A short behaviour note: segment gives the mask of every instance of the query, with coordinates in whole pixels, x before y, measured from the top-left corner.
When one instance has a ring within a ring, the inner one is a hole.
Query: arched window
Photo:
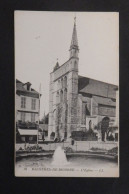
[[[60,80],[58,80],[58,89],[60,89]]]
[[[75,61],[74,64],[74,68],[77,68],[77,61]]]
[[[77,61],[75,61],[74,64],[74,68],[77,69]]]
[[[64,94],[64,102],[67,102],[67,89],[65,87]]]
[[[57,110],[55,108],[53,112],[54,119],[56,122],[56,114]]]
[[[61,89],[60,94],[60,102],[63,102],[63,91]]]
[[[67,77],[65,75],[64,80],[64,87],[67,88]]]
[[[58,105],[59,101],[59,92],[57,92],[56,98],[56,102]]]
[[[61,80],[61,86],[63,89],[63,77]]]

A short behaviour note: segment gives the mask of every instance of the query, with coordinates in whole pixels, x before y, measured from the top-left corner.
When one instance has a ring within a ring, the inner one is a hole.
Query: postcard
[[[16,11],[14,15],[15,30],[15,121],[16,125],[15,130],[15,176],[20,177],[119,177],[119,12],[71,12],[39,11]]]

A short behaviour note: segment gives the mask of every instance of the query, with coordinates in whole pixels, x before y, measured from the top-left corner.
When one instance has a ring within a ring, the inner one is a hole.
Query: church
[[[116,91],[118,90],[118,86],[78,75],[79,61],[79,49],[77,37],[76,22],[75,18],[74,23],[72,38],[70,47],[69,52],[69,59],[65,63],[61,65],[57,62],[53,70],[50,74],[49,99],[49,117],[48,136],[51,137],[53,133],[54,138],[66,139],[70,137],[73,131],[81,131],[86,132],[91,129],[96,130],[102,133],[103,126],[109,127],[111,123],[115,123],[116,118]]]

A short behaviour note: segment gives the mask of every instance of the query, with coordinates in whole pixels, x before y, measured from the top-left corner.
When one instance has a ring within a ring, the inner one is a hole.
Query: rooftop
[[[29,89],[31,90],[26,89],[28,88],[24,86],[28,84],[31,85],[31,83],[30,82],[24,83],[20,81],[17,79],[16,80],[16,91],[17,93],[20,92],[24,93],[33,94],[37,96],[38,94],[39,96],[39,92],[38,92],[32,88]],[[41,95],[41,94],[40,93],[40,95]]]
[[[116,97],[116,91],[118,88],[118,86],[116,85],[111,84],[100,81],[85,77],[81,76],[78,76],[78,89],[79,93],[83,93],[90,94],[94,95],[99,96],[110,98],[111,98],[115,99]]]
[[[112,99],[106,98],[95,96],[93,96],[93,98],[98,104],[103,105],[116,106],[116,102]]]

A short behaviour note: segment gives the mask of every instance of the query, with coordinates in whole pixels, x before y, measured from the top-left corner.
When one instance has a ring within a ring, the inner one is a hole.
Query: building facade
[[[102,131],[103,126],[105,126],[105,123],[115,122],[116,110],[116,94],[117,86],[92,79],[78,75],[79,59],[79,49],[77,37],[76,25],[76,21],[74,21],[74,25],[73,30],[72,39],[69,51],[70,56],[68,61],[67,61],[62,65],[60,67],[58,61],[54,68],[52,73],[50,73],[50,80],[49,103],[49,123],[48,134],[50,138],[53,133],[55,134],[55,138],[66,139],[70,137],[73,131],[87,131],[91,128],[94,130]]]
[[[26,122],[34,123],[38,122],[39,110],[40,106],[39,93],[35,91],[35,90],[31,88],[31,84],[30,82],[24,83],[18,80],[16,80],[16,93],[15,104],[16,116],[16,120],[17,124],[19,122],[25,123]]]

